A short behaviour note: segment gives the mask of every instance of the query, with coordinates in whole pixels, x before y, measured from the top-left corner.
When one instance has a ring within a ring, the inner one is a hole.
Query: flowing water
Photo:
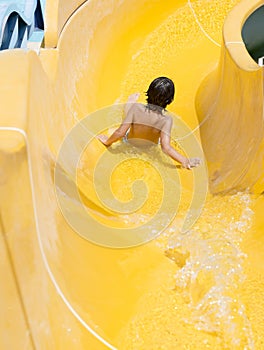
[[[154,242],[175,265],[175,272],[161,270],[159,276],[152,276],[160,279],[160,290],[151,290],[140,298],[135,314],[121,332],[116,341],[122,349],[243,349],[260,349],[260,337],[257,337],[257,347],[251,320],[248,315],[249,305],[244,302],[243,291],[250,278],[243,267],[249,263],[243,245],[254,221],[254,213],[252,209],[255,199],[248,192],[214,196],[208,195],[201,216],[188,232],[182,233],[181,228],[190,203],[193,190],[191,184],[193,176],[180,169],[180,177],[183,189],[180,205],[174,220],[158,239]],[[195,1],[192,8],[187,3],[173,12],[146,37],[140,43],[129,64],[123,82],[120,96],[117,101],[123,101],[130,93],[146,91],[146,82],[150,82],[155,76],[167,75],[175,81],[177,92],[176,98],[170,109],[190,126],[199,139],[199,134],[193,101],[197,89],[201,81],[217,64],[217,51],[221,43],[221,27],[226,14],[239,1]],[[130,186],[122,187],[118,181],[126,176],[123,174],[129,172],[129,182],[133,182],[138,175],[147,185],[159,192],[160,186],[154,176],[140,176],[141,168],[148,169],[146,164],[137,164],[137,170],[133,169],[133,162],[128,160],[119,174],[113,177],[112,189],[120,192],[116,195],[125,201],[131,195]],[[154,212],[156,202],[152,200],[144,204],[144,214]],[[185,138],[178,135],[176,130],[173,136],[176,143]],[[100,86],[101,95],[110,87]],[[113,52],[118,52],[119,43],[111,48]],[[193,15],[193,9],[198,14],[195,22]],[[144,97],[141,93],[140,101],[144,102]],[[198,30],[198,26],[203,26],[203,31]],[[106,73],[106,63],[102,72]],[[208,54],[203,54],[207,48]]]

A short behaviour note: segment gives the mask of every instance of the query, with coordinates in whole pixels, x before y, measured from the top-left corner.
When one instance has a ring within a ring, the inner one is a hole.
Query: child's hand
[[[199,166],[201,163],[201,159],[197,157],[195,158],[191,158],[189,159],[191,168]]]
[[[199,166],[201,163],[201,159],[199,158],[189,158],[191,159],[186,158],[186,159],[182,164],[183,167],[190,170],[191,168]]]
[[[104,135],[105,134],[101,134],[97,136],[97,138],[100,142],[106,146],[109,146],[107,144],[108,136]]]
[[[133,93],[135,94],[131,94],[128,98],[127,102],[130,103],[135,103],[138,99],[140,95],[140,93]]]

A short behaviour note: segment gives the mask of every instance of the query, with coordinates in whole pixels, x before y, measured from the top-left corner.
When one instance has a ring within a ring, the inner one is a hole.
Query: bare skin
[[[176,161],[181,163],[182,167],[189,169],[196,167],[201,163],[200,158],[191,158],[189,159],[177,152],[171,145],[171,132],[173,121],[171,116],[164,114],[160,111],[154,111],[147,109],[145,105],[136,102],[139,96],[138,93],[130,96],[124,110],[126,117],[122,123],[109,138],[105,135],[98,135],[97,138],[107,147],[111,145],[122,138],[128,133],[127,138],[131,144],[138,145],[140,141],[144,142],[144,140],[150,141],[153,143],[158,144],[159,140],[161,145],[162,151]]]

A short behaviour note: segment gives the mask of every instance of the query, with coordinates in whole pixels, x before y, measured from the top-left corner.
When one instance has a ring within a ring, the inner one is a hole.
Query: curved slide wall
[[[45,12],[45,47],[48,48],[56,47],[61,31],[68,19],[78,8],[80,6],[86,1],[83,0],[56,0],[52,1],[47,1]]]
[[[38,57],[34,52],[17,51],[1,53],[1,76],[5,82],[1,87],[1,200],[1,248],[2,252],[1,299],[2,314],[1,321],[1,347],[13,349],[105,349],[109,347],[121,349],[169,349],[189,347],[196,349],[204,348],[221,349],[224,342],[232,345],[227,328],[217,332],[203,333],[192,324],[182,322],[189,314],[184,295],[175,288],[175,275],[188,257],[181,254],[170,259],[168,249],[154,242],[133,249],[115,250],[99,247],[83,239],[70,228],[61,214],[54,191],[53,174],[56,155],[64,137],[77,121],[93,111],[117,101],[125,101],[130,92],[141,91],[142,103],[148,83],[157,75],[169,75],[175,82],[178,92],[171,110],[180,115],[193,130],[198,124],[194,102],[197,91],[203,79],[214,69],[219,57],[222,25],[226,15],[237,2],[221,1],[214,4],[210,1],[188,3],[184,1],[168,1],[165,8],[163,1],[89,1],[81,7],[68,22],[61,35],[56,49],[43,49]],[[263,310],[260,297],[263,289],[255,288],[258,305],[251,304],[245,296],[246,305],[251,307],[250,320],[253,324],[253,336],[239,333],[237,347],[251,345],[254,337],[257,350],[261,348],[261,322]],[[212,281],[209,276],[201,275],[192,292],[193,299],[199,300]],[[217,198],[210,206],[228,217],[235,214],[241,204],[239,198],[231,198],[235,211],[229,214]],[[192,173],[182,173],[182,182],[186,188],[191,187]],[[206,230],[206,222],[214,224],[214,213],[202,219],[201,230]],[[95,143],[91,162],[102,148]],[[259,282],[263,280],[263,272],[256,267]],[[248,253],[256,258],[259,246]],[[244,287],[238,291],[247,295],[250,289]],[[257,238],[253,236],[250,248]],[[178,225],[174,221],[171,231]],[[194,132],[199,139],[199,129]],[[260,247],[262,237],[258,237]],[[262,227],[258,221],[258,230]]]
[[[223,45],[219,64],[216,70],[206,77],[197,94],[196,103],[199,120],[204,124],[200,128],[203,146],[205,153],[209,170],[209,183],[212,192],[216,193],[233,190],[244,190],[249,187],[259,194],[263,191],[263,112],[264,108],[263,101],[263,68],[256,63],[248,52],[242,38],[242,31],[243,25],[249,15],[262,5],[264,1],[242,1],[227,17],[223,31]]]

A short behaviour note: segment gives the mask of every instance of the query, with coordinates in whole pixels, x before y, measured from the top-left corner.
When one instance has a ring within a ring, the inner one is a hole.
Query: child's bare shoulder
[[[140,111],[145,112],[146,108],[146,106],[144,104],[137,102],[133,104],[132,108],[134,108],[136,110]]]
[[[135,104],[134,102],[130,108],[130,113],[134,114],[135,115],[139,115],[137,116],[144,115],[146,112],[146,106],[144,104],[136,102]]]
[[[167,115],[171,117],[173,120],[174,118],[179,119],[180,117],[180,116],[170,111],[167,111],[167,109],[165,115]]]

